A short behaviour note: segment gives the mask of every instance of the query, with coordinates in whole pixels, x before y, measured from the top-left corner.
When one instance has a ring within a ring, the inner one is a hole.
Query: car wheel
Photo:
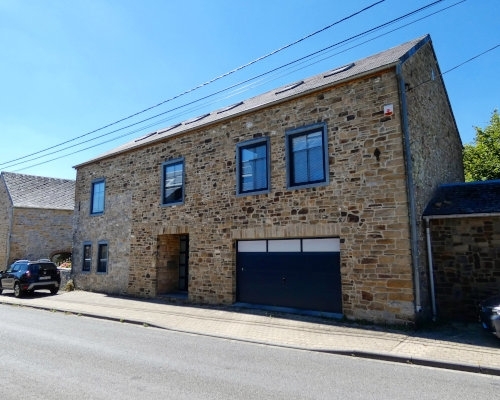
[[[14,295],[17,299],[18,298],[22,296],[22,294],[21,288],[19,282],[16,282],[14,285]]]
[[[54,287],[50,289],[51,294],[54,295],[58,293],[59,287]]]

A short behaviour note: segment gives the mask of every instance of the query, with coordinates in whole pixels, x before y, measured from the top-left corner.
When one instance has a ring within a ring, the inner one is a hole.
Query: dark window
[[[106,273],[107,271],[108,259],[108,244],[106,243],[99,243],[98,248],[98,259],[97,272],[100,273]]]
[[[287,182],[288,188],[318,186],[327,184],[329,182],[328,155],[328,145],[326,124],[318,124],[291,130],[286,132],[287,162]]]
[[[162,190],[162,204],[167,205],[183,203],[184,199],[184,161],[182,158],[163,163]]]
[[[102,214],[104,211],[105,187],[105,181],[103,179],[92,182],[92,187],[91,210],[91,214]]]
[[[269,157],[269,140],[265,138],[242,143],[237,145],[237,194],[246,194],[267,192],[270,188]]]
[[[92,259],[92,248],[91,244],[84,244],[83,249],[83,250],[82,271],[87,272],[91,271]]]

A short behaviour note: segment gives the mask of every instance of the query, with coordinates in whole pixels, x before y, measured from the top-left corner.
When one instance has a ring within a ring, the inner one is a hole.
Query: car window
[[[12,264],[9,268],[7,272],[16,272],[20,270],[20,265],[18,264]]]
[[[58,268],[53,264],[49,263],[44,263],[46,264],[41,264],[40,266],[43,270],[50,271],[54,271]]]
[[[31,272],[35,274],[38,274],[39,272],[39,266],[40,268],[39,264],[32,264],[30,267]]]

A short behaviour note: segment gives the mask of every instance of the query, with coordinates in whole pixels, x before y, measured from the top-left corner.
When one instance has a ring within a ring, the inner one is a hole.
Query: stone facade
[[[432,241],[432,252],[434,261],[436,302],[438,315],[442,318],[463,321],[477,321],[477,304],[488,297],[498,293],[500,286],[500,217],[469,217],[464,216],[455,218],[436,219],[430,220],[430,225]]]
[[[46,258],[50,259],[54,254],[61,253],[67,253],[71,254],[72,244],[72,224],[73,210],[60,210],[26,209],[16,208],[13,212],[13,224],[10,236],[10,258],[9,263],[17,259],[23,259],[36,260],[42,258]]]
[[[4,269],[5,266],[9,265],[10,255],[9,243],[10,233],[12,225],[12,208],[11,201],[9,197],[8,191],[3,180],[0,180],[0,270]]]
[[[409,151],[406,158],[412,160],[409,169],[411,176],[409,187],[414,189],[408,192],[414,206],[414,241],[413,265],[415,265],[420,294],[420,301],[423,311],[430,312],[430,295],[428,283],[429,279],[427,267],[427,249],[422,215],[436,188],[440,183],[460,182],[464,181],[462,154],[462,144],[458,136],[456,125],[433,47],[426,45],[419,49],[417,54],[404,62],[401,73],[403,77],[404,95],[406,106]]]
[[[403,81],[422,82],[428,78],[429,67],[438,70],[430,41],[426,40],[403,68],[399,78],[395,65],[258,108],[253,111],[197,127],[124,151],[109,154],[77,167],[73,276],[78,288],[151,297],[174,286],[177,277],[172,271],[176,269],[179,235],[189,235],[189,301],[216,304],[230,304],[236,301],[236,242],[243,239],[310,238],[333,237],[340,239],[343,314],[348,318],[393,323],[407,323],[416,319],[415,304],[414,263],[412,257],[412,235],[409,193],[415,196],[417,213],[421,211],[435,185],[443,179],[462,179],[461,146],[442,81],[438,78],[425,89],[406,94],[409,102],[403,103],[400,88]],[[323,122],[327,125],[329,183],[323,186],[294,189],[287,188],[285,130]],[[268,193],[243,196],[236,196],[236,148],[238,143],[264,137],[269,139],[271,187]],[[185,195],[183,204],[166,207],[161,205],[161,185],[162,163],[183,157],[185,168]],[[84,243],[91,243],[95,260],[98,241],[109,243],[109,260],[107,274],[95,273],[95,263],[90,272],[82,272],[80,266]],[[101,215],[89,216],[92,181],[105,178],[106,186],[105,211]],[[405,153],[405,135],[409,135],[411,151]],[[393,114],[384,115],[384,105],[393,105]],[[417,165],[408,180],[408,162]],[[417,271],[421,272],[423,263],[417,256]],[[416,250],[422,252],[419,231]],[[409,129],[405,129],[403,113],[408,120]],[[433,98],[428,103],[422,100],[425,96]]]
[[[19,259],[27,259],[34,260],[42,258],[50,258],[54,255],[64,253],[68,254],[72,253],[74,202],[74,181],[2,172],[0,180],[0,269]]]

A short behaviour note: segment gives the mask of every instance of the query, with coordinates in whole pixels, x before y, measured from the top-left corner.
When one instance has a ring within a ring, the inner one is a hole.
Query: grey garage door
[[[340,240],[336,238],[238,241],[237,266],[237,298],[238,302],[338,313],[342,312],[341,280],[340,271]]]

